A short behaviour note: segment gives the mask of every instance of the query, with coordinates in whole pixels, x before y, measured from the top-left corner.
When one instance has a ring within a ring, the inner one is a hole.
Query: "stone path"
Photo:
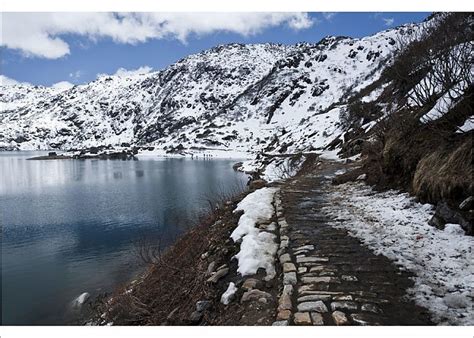
[[[337,164],[329,164],[321,167],[317,172],[294,178],[285,183],[276,197],[275,203],[280,231],[280,247],[278,255],[283,273],[281,294],[279,300],[276,319],[273,325],[427,325],[431,324],[427,310],[419,307],[407,299],[405,290],[411,286],[410,274],[402,271],[384,256],[376,255],[355,238],[349,236],[345,230],[332,228],[328,223],[328,218],[319,211],[325,204],[327,192],[325,188],[330,182],[328,175],[339,169]]]

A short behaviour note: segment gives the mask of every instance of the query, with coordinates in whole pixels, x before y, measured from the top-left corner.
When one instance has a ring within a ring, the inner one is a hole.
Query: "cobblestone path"
[[[324,189],[331,183],[328,176],[338,169],[338,165],[327,165],[314,174],[308,174],[291,179],[284,184],[275,200],[275,204],[280,228],[280,246],[278,257],[283,271],[282,288],[276,319],[273,325],[427,325],[431,324],[427,310],[417,306],[406,297],[406,289],[412,285],[410,274],[401,270],[384,256],[374,254],[357,239],[349,236],[345,230],[333,228],[328,222],[327,216],[319,212],[326,202],[325,194],[330,193]]]

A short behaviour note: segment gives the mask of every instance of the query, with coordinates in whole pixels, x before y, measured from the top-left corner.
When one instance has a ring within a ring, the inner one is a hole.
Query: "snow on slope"
[[[58,93],[42,88],[1,87],[1,97],[8,110],[8,114],[0,114],[0,147],[27,149],[63,149],[112,144],[150,145],[166,150],[177,147],[195,152],[203,148],[242,152],[284,153],[322,148],[341,132],[339,117],[347,93],[357,91],[376,80],[385,66],[391,61],[397,36],[417,29],[417,25],[407,25],[360,39],[341,37],[328,37],[315,44],[300,44],[289,46],[270,44],[249,45],[233,44],[219,46],[183,59],[161,71],[127,76],[104,76],[88,84],[74,87]]]

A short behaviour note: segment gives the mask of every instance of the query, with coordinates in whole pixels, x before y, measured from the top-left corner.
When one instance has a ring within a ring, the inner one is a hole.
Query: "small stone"
[[[212,283],[216,283],[229,272],[229,270],[228,268],[224,268],[219,270],[210,277],[207,281],[207,282]]]
[[[349,322],[346,316],[343,312],[339,311],[335,311],[332,313],[332,317],[336,325],[347,325]]]
[[[196,302],[196,311],[201,312],[202,312],[206,310],[211,307],[211,302],[206,300],[202,300],[204,301],[200,301]]]
[[[307,284],[326,283],[340,283],[340,281],[338,278],[334,277],[302,277],[301,279],[302,283]]]
[[[307,271],[307,267],[299,267],[298,269],[298,273],[300,274],[308,272]]]
[[[189,318],[189,321],[194,324],[198,323],[202,318],[203,314],[203,313],[198,311],[194,311],[193,314],[192,312]]]
[[[295,285],[297,282],[297,277],[295,272],[287,272],[289,273],[284,273],[283,278],[283,284],[286,285]]]
[[[287,248],[289,244],[289,241],[286,241],[284,240],[280,242],[280,248]]]
[[[376,321],[378,320],[372,316],[367,314],[362,314],[359,313],[355,314],[351,314],[351,317],[353,321],[361,325],[381,325],[380,322]]]
[[[283,289],[282,294],[291,296],[293,293],[293,291],[294,289],[292,285],[284,285]]]
[[[277,321],[285,320],[289,320],[291,316],[291,310],[280,310],[277,315]]]
[[[306,263],[323,262],[328,262],[329,260],[329,258],[325,257],[308,257],[300,256],[296,258],[297,263]]]
[[[288,326],[289,324],[290,323],[286,320],[281,320],[283,321],[276,321],[272,323],[272,326]]]
[[[279,304],[278,309],[279,311],[284,310],[291,310],[292,308],[292,303],[290,295],[286,294],[283,294],[279,299]]]
[[[213,273],[215,269],[216,263],[217,262],[213,261],[208,265],[207,272],[206,274],[209,276],[213,274],[211,273]]]
[[[353,282],[357,282],[358,280],[358,278],[354,276],[348,275],[342,275],[341,278],[343,281]]]
[[[246,279],[242,286],[242,288],[246,290],[257,289],[260,284],[261,284],[260,280],[253,278],[250,278]]]
[[[293,249],[294,251],[309,250],[314,250],[314,245],[303,245],[305,246],[301,246]]]
[[[350,295],[339,295],[341,296],[336,296],[332,299],[339,301],[352,301],[353,299],[354,298]]]
[[[298,298],[297,301],[299,303],[311,301],[327,301],[331,300],[332,296],[330,295],[306,295],[308,296],[303,296]]]
[[[313,302],[305,302],[298,304],[297,309],[302,312],[309,311],[317,312],[322,313],[328,312],[328,310],[325,304],[321,301],[317,301]]]
[[[201,259],[203,259],[203,260],[207,258],[209,256],[209,252],[206,252],[201,255]]]
[[[294,314],[294,323],[297,325],[311,325],[312,322],[311,321],[310,314],[307,312],[298,312]]]
[[[241,303],[253,300],[258,300],[261,298],[267,298],[271,299],[272,298],[271,294],[267,293],[267,292],[256,289],[252,289],[252,290],[247,291],[243,294],[241,299]]]
[[[319,272],[324,270],[325,268],[324,266],[320,265],[316,266],[311,267],[309,272]]]
[[[347,310],[354,311],[358,309],[358,304],[354,302],[346,301],[339,301],[335,302],[332,302],[331,304],[331,308],[333,311],[338,310],[343,310],[341,309]]]
[[[375,313],[379,314],[384,312],[380,309],[377,305],[368,303],[361,305],[361,310],[363,311]]]
[[[281,264],[289,262],[291,262],[291,258],[289,254],[288,253],[284,253],[286,254],[281,255],[279,259]]]
[[[283,263],[283,272],[287,273],[288,272],[292,272],[296,271],[296,268],[294,264],[292,263]]]
[[[317,325],[319,326],[324,325],[324,323],[323,316],[319,313],[312,313],[310,314],[311,316],[313,325]]]
[[[262,297],[258,299],[258,302],[265,304],[268,302],[267,298],[263,297]]]

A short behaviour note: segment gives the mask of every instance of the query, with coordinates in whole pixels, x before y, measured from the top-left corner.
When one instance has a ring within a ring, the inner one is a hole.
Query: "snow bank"
[[[474,324],[473,290],[474,284],[474,271],[473,256],[474,238],[462,234],[458,225],[448,225],[443,232],[427,224],[433,213],[432,205],[418,203],[406,194],[401,194],[395,191],[376,193],[369,187],[361,183],[348,183],[331,188],[330,203],[323,211],[328,214],[337,216],[334,226],[347,229],[351,235],[360,239],[377,254],[382,254],[394,261],[402,267],[414,273],[414,287],[408,291],[410,295],[418,304],[427,308],[431,311],[435,321],[441,324],[461,325]]]
[[[221,299],[221,303],[225,305],[228,305],[232,300],[235,294],[238,289],[233,282],[230,282],[228,287],[226,291],[222,294]]]
[[[237,228],[232,233],[230,237],[236,242],[242,240],[239,253],[235,256],[238,260],[238,271],[242,276],[255,274],[259,268],[265,269],[267,275],[265,279],[270,280],[275,276],[274,257],[278,247],[275,241],[276,236],[269,232],[263,231],[257,228],[257,224],[269,222],[274,213],[274,209],[272,203],[274,195],[278,190],[278,188],[267,188],[265,187],[247,195],[237,206],[234,212],[242,211],[245,213],[240,217]]]

